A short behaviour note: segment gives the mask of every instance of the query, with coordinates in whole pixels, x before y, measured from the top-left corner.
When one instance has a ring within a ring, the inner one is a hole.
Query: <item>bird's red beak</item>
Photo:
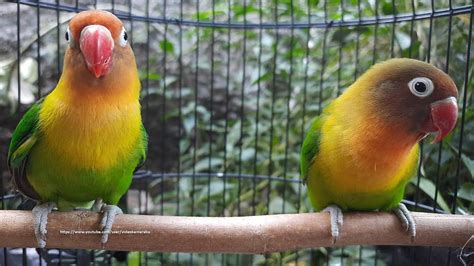
[[[437,101],[430,104],[431,114],[430,120],[424,125],[423,130],[426,133],[436,132],[437,133],[436,137],[433,141],[434,144],[440,141],[454,129],[457,119],[458,113],[458,109],[457,102],[455,97],[449,97],[442,100]]]
[[[110,31],[106,27],[99,25],[89,25],[82,30],[80,38],[80,48],[86,62],[87,67],[92,74],[97,78],[99,78],[105,75],[109,72],[112,62],[112,54],[114,47],[114,42],[111,35]]]

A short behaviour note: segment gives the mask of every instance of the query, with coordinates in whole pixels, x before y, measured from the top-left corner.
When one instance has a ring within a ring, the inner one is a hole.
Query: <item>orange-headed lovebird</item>
[[[342,210],[371,211],[395,211],[413,240],[416,234],[415,223],[411,214],[401,202],[404,195],[405,186],[416,173],[420,163],[419,142],[429,133],[437,133],[435,141],[440,141],[454,128],[458,114],[456,85],[447,74],[427,63],[411,59],[392,59],[375,65],[360,77],[340,96],[330,104],[312,124],[302,146],[301,157],[301,166],[302,176],[307,184],[310,200],[316,210],[329,211],[331,218],[331,233],[334,242],[339,234],[339,226],[342,226]]]
[[[142,123],[139,99],[140,83],[134,55],[128,41],[128,36],[120,20],[111,13],[104,11],[84,11],[73,17],[65,34],[68,45],[64,60],[63,72],[55,89],[48,95],[34,104],[22,118],[13,134],[8,155],[8,164],[13,176],[14,186],[24,195],[39,202],[33,210],[35,221],[35,233],[40,247],[45,247],[47,216],[56,207],[59,211],[80,208],[90,208],[94,202],[104,202],[101,208],[103,215],[100,228],[104,231],[101,242],[106,244],[115,216],[122,211],[115,205],[130,186],[134,170],[145,162],[147,146],[147,135]]]

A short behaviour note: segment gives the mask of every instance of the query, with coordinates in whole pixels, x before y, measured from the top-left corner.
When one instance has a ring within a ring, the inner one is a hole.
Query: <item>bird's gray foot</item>
[[[101,242],[103,245],[108,241],[108,237],[111,231],[114,220],[116,215],[123,214],[122,210],[117,206],[115,205],[108,205],[104,204],[101,209],[103,213],[103,217],[101,221],[100,226],[103,232],[102,239],[101,237]]]
[[[394,213],[397,215],[401,222],[403,227],[404,227],[405,231],[407,231],[411,237],[411,240],[414,241],[416,234],[416,224],[414,219],[411,213],[403,203],[399,203],[398,208],[394,209]]]
[[[340,232],[340,227],[342,227],[343,223],[343,217],[342,210],[336,205],[330,205],[321,211],[325,212],[329,212],[330,216],[331,230],[331,235],[333,238],[333,244],[334,244],[339,236]]]
[[[47,202],[47,203],[40,204],[36,206],[32,209],[32,211],[34,218],[34,226],[35,234],[38,244],[39,248],[45,248],[46,244],[47,222],[48,216],[51,211],[56,207],[56,203],[51,202]]]

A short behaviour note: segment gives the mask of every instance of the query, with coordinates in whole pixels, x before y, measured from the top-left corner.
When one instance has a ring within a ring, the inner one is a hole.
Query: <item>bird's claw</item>
[[[56,207],[56,204],[52,202],[48,202],[46,203],[40,204],[34,207],[32,211],[34,218],[34,229],[39,248],[45,248],[46,244],[47,222],[49,213]]]
[[[394,212],[400,220],[405,231],[409,233],[412,242],[414,241],[416,234],[416,223],[411,213],[403,203],[400,203],[396,209],[394,209]]]
[[[338,237],[339,237],[340,231],[340,227],[342,227],[343,223],[343,217],[342,210],[336,205],[330,205],[321,211],[325,212],[329,212],[330,216],[331,231],[331,235],[333,239],[333,244],[335,244]]]
[[[103,232],[103,234],[101,240],[102,245],[106,244],[108,240],[108,237],[111,231],[115,218],[116,215],[123,214],[122,210],[117,206],[115,205],[108,205],[104,204],[101,209],[103,213],[103,217],[101,221],[100,226]]]

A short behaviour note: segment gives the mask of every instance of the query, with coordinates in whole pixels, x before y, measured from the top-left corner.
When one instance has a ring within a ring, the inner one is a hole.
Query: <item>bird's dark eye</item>
[[[124,47],[127,43],[128,39],[128,35],[124,28],[122,28],[122,30],[120,34],[120,41],[119,39],[120,45]]]
[[[414,88],[417,92],[422,93],[424,93],[426,90],[427,89],[425,84],[422,82],[416,82],[414,86]]]
[[[428,96],[433,92],[434,88],[433,82],[428,78],[424,77],[418,77],[413,79],[408,83],[408,85],[411,92],[411,93],[418,97],[423,98]]]
[[[70,42],[70,32],[69,28],[68,28],[65,33],[65,38],[67,42]]]

